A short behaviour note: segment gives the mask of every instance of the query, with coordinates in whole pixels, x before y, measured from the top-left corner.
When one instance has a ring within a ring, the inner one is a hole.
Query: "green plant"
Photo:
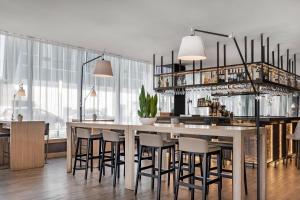
[[[139,97],[139,107],[138,113],[139,117],[144,118],[153,118],[156,116],[157,112],[157,96],[156,94],[152,96],[148,93],[146,95],[145,90],[143,84],[141,90]]]

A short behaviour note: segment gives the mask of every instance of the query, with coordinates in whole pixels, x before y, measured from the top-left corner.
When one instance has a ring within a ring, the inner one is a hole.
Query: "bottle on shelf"
[[[238,69],[234,69],[233,78],[234,82],[237,82],[237,77]]]
[[[224,70],[220,69],[222,70],[219,70],[219,78],[218,82],[220,83],[224,83],[225,81],[225,77]]]

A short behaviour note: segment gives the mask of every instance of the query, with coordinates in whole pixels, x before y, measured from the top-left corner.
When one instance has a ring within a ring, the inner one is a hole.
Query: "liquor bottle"
[[[237,76],[237,82],[241,81],[240,80],[241,73],[241,69],[236,70],[238,71]]]
[[[260,72],[261,71],[258,65],[256,68],[255,75],[255,79],[253,80],[260,80],[261,79]]]
[[[228,69],[228,82],[232,82],[231,71],[231,69]]]
[[[236,68],[234,71],[233,78],[234,82],[237,82],[237,76],[238,70]]]
[[[162,87],[161,86],[161,78],[159,76],[158,83],[158,88]]]

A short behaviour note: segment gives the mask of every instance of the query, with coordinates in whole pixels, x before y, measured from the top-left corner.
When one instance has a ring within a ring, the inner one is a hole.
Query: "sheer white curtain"
[[[81,67],[82,63],[99,55],[98,53],[83,49],[64,45],[56,44],[34,39],[20,37],[13,35],[1,33],[0,38],[0,119],[10,120],[12,109],[12,104],[13,94],[17,91],[19,82],[24,83],[24,88],[26,91],[26,97],[16,97],[16,107],[15,116],[20,113],[24,116],[24,120],[43,120],[50,123],[51,137],[65,137],[66,122],[78,118],[79,108],[79,96]],[[100,118],[106,118],[130,122],[137,121],[138,97],[141,84],[145,85],[147,91],[152,92],[152,66],[146,63],[140,62],[109,54],[105,55],[105,59],[110,60],[113,68],[113,78],[96,77],[92,75],[94,67],[96,61],[89,64],[84,67],[83,97],[85,105],[85,119],[92,119],[92,114],[96,114]],[[96,97],[87,96],[93,86],[97,93]]]
[[[138,100],[139,96],[140,88],[144,85],[146,92],[153,93],[152,87],[153,89],[152,81],[153,77],[152,76],[152,67],[148,64],[138,62],[125,59],[120,59],[120,72],[119,76],[120,84],[120,111],[119,116],[121,121],[132,122],[136,122],[138,119],[137,111],[139,107],[139,102]]]

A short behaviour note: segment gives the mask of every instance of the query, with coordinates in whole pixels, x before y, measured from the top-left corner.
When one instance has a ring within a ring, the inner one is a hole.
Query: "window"
[[[24,85],[26,92],[26,97],[16,97],[15,115],[22,114],[25,120],[43,120],[50,123],[50,137],[65,137],[66,122],[78,118],[79,108],[79,96],[81,69],[82,63],[97,56],[97,53],[83,49],[63,45],[51,44],[37,40],[19,37],[14,35],[0,34],[0,95],[4,98],[0,98],[0,107],[1,119],[8,120],[11,118],[12,110],[12,103],[13,95],[16,91],[20,80]],[[94,62],[84,66],[84,77],[83,92],[85,119],[92,119],[92,115],[95,114],[100,118],[106,118],[127,121],[137,121],[138,95],[142,84],[144,84],[147,90],[152,92],[152,77],[150,76],[152,68],[149,64],[124,58],[119,56],[109,55],[105,55],[105,59],[110,60],[112,64],[114,77],[110,78],[99,78],[92,75]],[[93,86],[97,93],[96,97],[87,96]]]

